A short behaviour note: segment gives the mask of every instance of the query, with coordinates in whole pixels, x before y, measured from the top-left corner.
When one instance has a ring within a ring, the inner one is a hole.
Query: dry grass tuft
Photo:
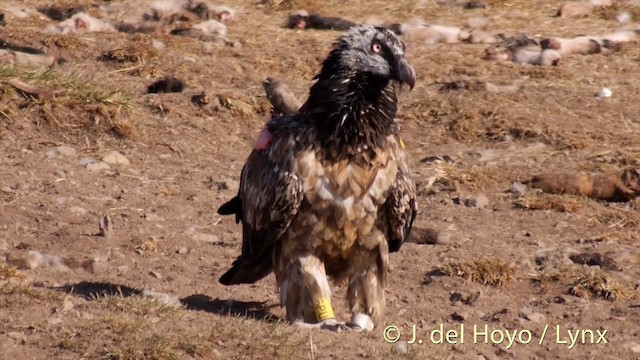
[[[221,107],[230,110],[232,114],[236,114],[244,117],[248,117],[255,114],[261,107],[259,104],[254,103],[250,103],[250,99],[245,95],[240,93],[234,92],[224,92],[216,95]]]
[[[465,261],[461,262],[451,262],[439,268],[439,270],[450,276],[459,276],[485,285],[496,286],[501,286],[506,282],[511,279],[515,269],[512,265],[499,258],[489,258],[491,259],[477,260],[469,262]]]
[[[150,59],[156,56],[154,49],[147,45],[139,43],[133,43],[122,48],[115,49],[104,52],[101,57],[101,60],[106,61],[112,61],[122,63],[146,63]]]
[[[630,286],[622,284],[612,278],[612,276],[602,271],[596,271],[598,272],[584,273],[578,276],[578,278],[569,289],[570,294],[581,298],[585,298],[589,299],[595,297],[600,297],[607,300],[618,301],[627,301],[633,299],[638,295],[636,290]]]
[[[573,213],[578,211],[584,207],[584,201],[578,198],[574,197],[550,194],[542,194],[539,196],[527,196],[517,199],[514,204],[516,208],[519,208],[529,210],[552,210],[562,212]]]
[[[0,280],[25,279],[25,275],[18,271],[15,267],[5,264],[0,264]]]

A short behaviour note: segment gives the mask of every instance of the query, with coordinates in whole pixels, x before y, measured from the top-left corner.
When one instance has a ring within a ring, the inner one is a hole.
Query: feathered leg
[[[302,328],[319,328],[337,331],[347,329],[346,325],[338,322],[335,318],[331,302],[331,292],[324,264],[315,256],[309,255],[297,259],[291,263],[280,273],[279,280],[281,305],[285,306],[287,320],[295,326]]]
[[[352,319],[347,325],[355,330],[362,331],[371,331],[382,319],[384,315],[385,305],[385,295],[384,291],[386,280],[386,276],[388,260],[388,253],[386,248],[381,245],[381,249],[376,258],[364,271],[350,278],[348,290],[348,301],[352,315]]]

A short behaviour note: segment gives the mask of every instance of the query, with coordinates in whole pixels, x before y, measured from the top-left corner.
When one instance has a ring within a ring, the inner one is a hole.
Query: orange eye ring
[[[371,46],[372,51],[376,53],[380,53],[382,51],[382,47],[380,43],[376,42],[373,42]]]

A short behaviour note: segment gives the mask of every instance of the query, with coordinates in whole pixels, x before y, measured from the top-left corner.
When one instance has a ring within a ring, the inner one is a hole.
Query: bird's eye
[[[382,47],[380,43],[377,42],[373,42],[371,46],[372,51],[376,53],[380,53],[382,51]]]

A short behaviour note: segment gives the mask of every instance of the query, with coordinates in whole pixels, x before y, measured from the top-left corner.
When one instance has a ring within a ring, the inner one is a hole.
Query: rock
[[[152,270],[149,274],[151,275],[157,279],[161,279],[162,277],[162,275],[158,272]]]
[[[166,46],[162,41],[156,39],[152,39],[152,47],[157,50],[164,50]]]
[[[479,194],[474,196],[473,196],[464,200],[464,202],[465,206],[469,207],[473,207],[477,208],[482,209],[486,208],[489,204],[489,199],[483,194]]]
[[[461,322],[465,321],[468,317],[468,316],[469,315],[464,312],[456,312],[451,315],[451,319],[455,321]]]
[[[534,313],[529,314],[525,317],[530,321],[531,321],[535,323],[544,323],[546,319],[546,318],[542,313],[538,313],[536,312]]]
[[[142,296],[155,299],[160,302],[168,306],[177,307],[182,307],[182,304],[179,298],[173,295],[168,294],[154,291],[152,290],[146,289],[142,291]]]
[[[145,218],[147,221],[156,222],[161,222],[165,220],[164,218],[154,213],[145,213]]]
[[[119,273],[127,273],[129,270],[130,269],[129,266],[124,265],[116,267],[116,271]]]
[[[577,264],[592,266],[599,266],[603,269],[617,271],[621,269],[612,258],[606,255],[600,253],[594,252],[586,252],[578,254],[569,256],[572,261]]]
[[[77,153],[74,147],[66,146],[63,145],[56,148],[54,150],[58,155],[67,157],[71,157],[76,156]]]
[[[87,210],[81,207],[73,206],[75,207],[71,207],[70,210],[73,214],[80,216],[82,216],[86,214],[87,212]]]
[[[210,243],[216,243],[220,242],[220,238],[216,235],[213,234],[199,233],[196,232],[191,234],[192,239],[196,241]]]
[[[560,221],[553,226],[557,229],[563,229],[568,227],[570,225],[565,221]]]
[[[108,164],[117,165],[123,165],[125,166],[130,164],[130,161],[123,155],[117,151],[114,150],[102,157],[102,161]]]
[[[520,196],[526,191],[526,186],[523,184],[519,182],[513,182],[510,187],[509,191],[512,193],[517,195]]]
[[[408,351],[408,345],[406,341],[399,341],[397,342],[396,342],[394,347],[394,351],[399,354],[406,354]]]
[[[90,163],[86,165],[86,168],[90,171],[99,171],[106,170],[110,169],[110,165],[104,162],[93,162],[95,163]]]
[[[617,21],[621,23],[625,23],[631,21],[631,16],[628,12],[624,11],[620,12],[618,12],[615,16],[616,21]]]
[[[86,157],[84,158],[83,158],[79,161],[80,165],[85,167],[90,164],[95,163],[98,161],[94,158],[92,157]]]
[[[640,344],[633,342],[629,344],[629,348],[632,352],[636,354],[640,354]]]
[[[175,251],[179,254],[182,255],[183,255],[188,253],[188,249],[185,247],[181,247]]]

